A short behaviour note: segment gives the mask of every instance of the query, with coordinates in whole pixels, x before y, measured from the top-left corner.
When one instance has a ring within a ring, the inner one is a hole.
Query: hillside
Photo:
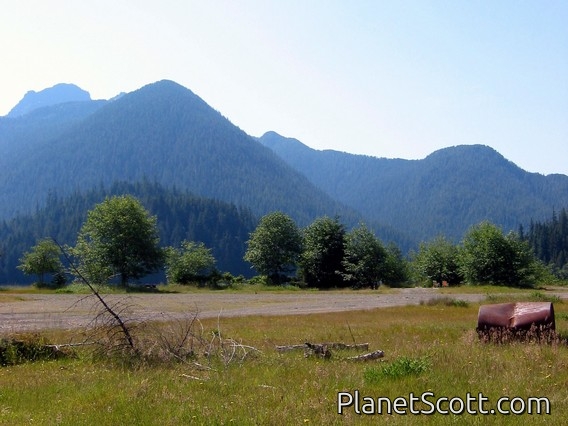
[[[69,102],[35,109],[26,115],[13,118],[7,117],[0,117],[0,147],[2,154],[0,161],[1,168],[12,167],[31,154],[39,147],[51,141],[80,123],[87,117],[104,105],[108,101],[85,101],[83,102]]]
[[[437,151],[422,160],[389,159],[349,154],[330,150],[321,151],[313,150],[297,140],[283,137],[273,132],[268,132],[258,140],[270,148],[289,164],[332,197],[358,210],[368,218],[399,230],[403,230],[415,237],[416,241],[427,240],[441,233],[458,241],[470,225],[489,220],[508,230],[516,230],[520,224],[528,224],[531,219],[541,219],[550,215],[554,206],[568,206],[568,177],[563,175],[545,176],[524,171],[491,148],[480,145],[451,147]]]
[[[25,214],[44,204],[50,191],[64,197],[74,191],[84,191],[100,185],[107,186],[116,181],[138,182],[144,179],[191,192],[199,196],[221,200],[250,209],[257,216],[277,209],[288,213],[303,225],[324,214],[339,215],[349,223],[357,222],[359,216],[318,189],[304,176],[289,166],[270,150],[235,126],[188,89],[170,81],[161,81],[124,95],[112,102],[96,103],[91,101],[81,105],[73,112],[59,105],[44,108],[18,118],[3,117],[0,121],[0,191],[2,198],[0,205],[0,219],[13,217],[18,212]],[[54,117],[42,124],[38,115]]]

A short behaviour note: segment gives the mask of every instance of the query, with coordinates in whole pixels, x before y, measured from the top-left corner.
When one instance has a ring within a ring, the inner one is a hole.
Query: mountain
[[[71,102],[36,109],[26,115],[13,118],[7,117],[0,117],[0,147],[2,154],[0,158],[0,166],[8,167],[14,162],[19,163],[19,158],[28,156],[39,146],[50,141],[80,122],[108,102],[103,100],[93,101]],[[15,158],[11,155],[19,156]]]
[[[311,149],[299,141],[270,132],[259,138],[253,138],[234,125],[195,94],[175,82],[163,80],[107,101],[82,100],[59,103],[37,108],[23,115],[0,117],[0,226],[10,224],[41,211],[51,202],[95,190],[108,191],[117,182],[132,185],[150,181],[166,193],[191,193],[193,197],[214,200],[247,210],[256,218],[278,209],[288,214],[302,227],[323,215],[336,216],[349,227],[363,220],[386,242],[393,241],[404,251],[441,233],[457,242],[471,225],[488,219],[508,230],[549,217],[553,210],[568,206],[568,177],[563,175],[544,176],[524,171],[492,149],[484,145],[457,146],[439,150],[421,160],[390,159]],[[59,227],[73,220],[61,214]]]
[[[49,88],[36,92],[32,90],[26,93],[23,98],[7,115],[7,117],[19,117],[39,108],[49,106],[70,102],[91,101],[90,94],[77,86],[73,84],[69,84],[61,83]]]
[[[267,148],[235,126],[191,91],[171,81],[161,81],[124,95],[111,102],[88,101],[80,105],[64,104],[46,107],[18,118],[4,117],[0,122],[0,135],[9,135],[0,140],[0,219],[14,217],[18,212],[25,214],[44,204],[50,191],[64,197],[75,191],[84,191],[100,185],[107,186],[117,181],[138,182],[144,179],[171,188],[190,191],[198,196],[220,200],[249,208],[257,217],[277,209],[289,214],[302,226],[322,215],[340,215],[348,224],[357,222],[360,216],[354,211],[336,202]],[[41,119],[51,114],[57,117],[43,126]]]
[[[554,206],[559,207],[568,206],[568,177],[564,175],[553,175],[545,176],[524,171],[490,147],[479,145],[449,147],[435,152],[422,160],[409,160],[378,158],[328,150],[320,151],[309,148],[298,140],[281,136],[274,132],[268,132],[258,140],[270,148],[292,167],[306,176],[318,187],[335,199],[361,212],[365,217],[396,229],[405,231],[417,241],[427,240],[441,234],[458,241],[471,225],[487,220],[501,226],[506,230],[516,230],[520,224],[528,224],[531,219],[542,219],[550,215]]]

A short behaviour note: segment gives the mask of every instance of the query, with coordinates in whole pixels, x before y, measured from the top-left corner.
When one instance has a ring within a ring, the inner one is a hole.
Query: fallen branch
[[[326,346],[331,349],[347,350],[351,349],[364,350],[369,350],[369,343],[355,344],[348,344],[337,342],[329,343],[314,344],[320,346]],[[276,351],[281,352],[285,352],[294,350],[298,350],[300,349],[305,350],[308,344],[308,343],[298,345],[290,345],[276,346]]]
[[[272,390],[278,389],[274,386],[269,385],[261,384],[257,386],[259,387],[269,389],[274,389]]]
[[[300,344],[302,345],[292,345],[280,346],[276,346],[276,350],[279,352],[285,352],[298,349],[304,349],[306,348],[305,344]]]
[[[324,343],[330,348],[343,350],[343,349],[347,350],[351,349],[364,350],[369,350],[369,343],[354,344],[334,343]]]
[[[209,379],[205,378],[202,378],[182,373],[181,375],[180,373],[180,377],[182,377],[194,380],[201,381],[205,381]]]
[[[384,351],[380,350],[379,350],[372,352],[353,357],[350,357],[346,359],[348,360],[358,361],[362,361],[375,360],[384,357]]]
[[[83,346],[94,345],[98,343],[94,342],[80,342],[82,343],[77,343],[57,344],[50,344],[44,345],[45,347],[52,348],[58,350],[60,350],[60,348],[72,347]]]

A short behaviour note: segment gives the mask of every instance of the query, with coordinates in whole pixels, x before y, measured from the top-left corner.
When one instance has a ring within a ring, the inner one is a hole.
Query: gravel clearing
[[[105,300],[112,306],[117,306],[118,310],[126,309],[128,318],[139,320],[160,320],[181,318],[190,313],[198,312],[200,318],[245,316],[254,315],[299,315],[317,313],[372,309],[406,305],[415,305],[437,297],[448,297],[464,300],[473,303],[483,301],[486,296],[482,294],[440,294],[439,289],[411,288],[388,293],[356,292],[302,292],[294,293],[262,292],[257,294],[249,293],[232,293],[212,292],[171,294],[165,293],[125,295],[104,295]],[[59,294],[20,294],[0,293],[0,334],[47,329],[72,329],[87,326],[101,309],[94,296]],[[561,292],[553,294],[568,298],[568,293]]]

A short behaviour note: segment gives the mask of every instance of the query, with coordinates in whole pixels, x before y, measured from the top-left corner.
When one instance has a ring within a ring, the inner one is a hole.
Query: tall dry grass
[[[221,358],[206,360],[201,353],[196,359],[203,369],[190,362],[144,363],[127,367],[115,362],[91,359],[87,352],[79,353],[79,358],[27,364],[0,368],[0,424],[58,424],[67,425],[90,424],[105,425],[126,424],[149,425],[209,424],[268,425],[299,424],[375,424],[381,422],[397,425],[420,424],[539,424],[563,424],[568,413],[566,390],[568,383],[568,348],[562,344],[511,343],[495,345],[480,342],[475,331],[478,305],[450,306],[442,303],[375,310],[298,316],[270,316],[208,319],[201,322],[206,337],[219,333],[225,338],[251,346],[261,351],[256,355],[225,364]],[[551,400],[552,415],[494,416],[468,415],[360,415],[349,409],[342,415],[337,415],[337,392],[354,392],[371,397],[397,397],[429,391],[438,396],[452,397],[481,392],[494,403],[500,396],[546,396]],[[358,352],[334,350],[330,360],[304,356],[304,351],[276,352],[275,345],[300,344],[307,342],[369,343],[370,350],[381,349],[386,353],[381,361],[355,362],[346,359]],[[557,304],[557,331],[565,334],[568,330],[568,309],[562,304]],[[163,333],[172,325],[163,324]]]

